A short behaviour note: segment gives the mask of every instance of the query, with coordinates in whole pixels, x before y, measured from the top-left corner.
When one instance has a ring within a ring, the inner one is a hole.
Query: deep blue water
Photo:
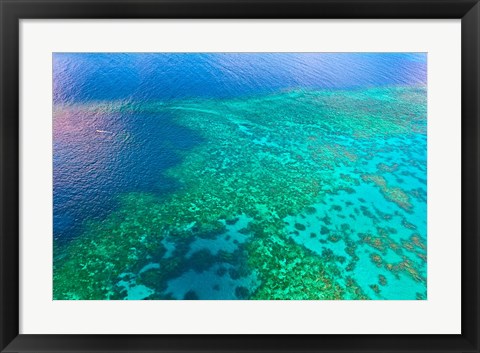
[[[182,152],[201,142],[201,137],[183,127],[174,124],[169,116],[162,114],[92,114],[82,111],[76,112],[69,109],[68,113],[62,114],[55,124],[53,151],[54,175],[54,230],[55,238],[69,238],[78,234],[81,230],[84,220],[101,220],[116,204],[118,194],[136,191],[150,192],[158,195],[176,188],[175,181],[164,176],[162,172],[180,161]],[[75,130],[69,129],[73,125]]]
[[[94,111],[88,109],[103,101],[124,101],[145,102],[197,97],[202,98],[226,98],[257,95],[299,88],[310,89],[342,89],[421,84],[426,84],[426,54],[257,54],[210,54],[80,53],[55,53],[53,57],[54,119],[53,163],[54,167],[54,239],[67,239],[79,234],[86,220],[102,219],[115,207],[117,196],[130,191],[145,191],[160,195],[175,189],[176,184],[162,174],[165,170],[181,161],[182,152],[203,142],[197,133],[175,124],[169,115],[124,112]]]
[[[243,95],[252,95],[299,87],[306,88],[333,88],[374,87],[390,85],[426,84],[426,54],[384,53],[313,53],[309,54],[285,53],[257,53],[253,54],[237,53],[214,54],[206,53],[194,53],[186,55],[182,53],[56,53],[53,57],[54,83],[54,102],[85,102],[99,100],[121,100],[130,99],[142,101],[200,97],[237,97]]]

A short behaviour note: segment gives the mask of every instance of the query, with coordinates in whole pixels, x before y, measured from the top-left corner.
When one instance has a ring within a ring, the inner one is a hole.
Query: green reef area
[[[57,112],[63,109],[98,111],[104,114],[146,114],[154,120],[159,112],[171,114],[175,123],[201,134],[203,142],[190,149],[177,151],[182,160],[165,173],[179,186],[168,193],[157,195],[150,193],[125,193],[119,197],[117,209],[101,222],[86,222],[82,234],[68,243],[54,244],[53,298],[57,300],[170,299],[258,299],[262,300],[427,299],[427,223],[427,97],[426,86],[339,90],[291,90],[263,96],[229,99],[186,99],[173,102],[104,102],[56,107]],[[124,143],[136,144],[134,136]]]

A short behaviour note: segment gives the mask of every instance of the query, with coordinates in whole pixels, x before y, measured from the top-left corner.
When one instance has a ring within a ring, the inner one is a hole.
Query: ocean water
[[[207,300],[254,299],[284,300],[427,299],[427,118],[426,53],[54,53],[53,58],[54,276],[53,299],[203,299]]]

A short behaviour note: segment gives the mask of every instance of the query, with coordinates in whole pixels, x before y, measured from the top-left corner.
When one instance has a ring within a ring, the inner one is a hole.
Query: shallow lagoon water
[[[54,299],[426,299],[426,155],[426,57],[422,54],[55,54],[54,65]]]

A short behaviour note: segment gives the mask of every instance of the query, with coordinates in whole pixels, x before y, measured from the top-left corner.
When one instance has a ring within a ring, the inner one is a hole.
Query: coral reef
[[[197,132],[204,141],[191,149],[179,150],[180,161],[164,173],[180,185],[178,189],[161,195],[128,192],[119,199],[117,210],[103,220],[85,224],[83,234],[67,244],[56,245],[54,252],[54,299],[323,299],[426,299],[426,201],[422,195],[426,192],[426,89],[422,87],[391,87],[378,89],[338,91],[295,90],[259,97],[236,99],[185,99],[174,102],[118,103],[108,106],[109,111],[125,114],[167,112],[175,117],[175,123]],[[106,103],[85,107],[58,107],[56,111],[105,109]],[[192,280],[194,274],[201,276],[204,286]],[[416,160],[414,166],[406,160]]]

